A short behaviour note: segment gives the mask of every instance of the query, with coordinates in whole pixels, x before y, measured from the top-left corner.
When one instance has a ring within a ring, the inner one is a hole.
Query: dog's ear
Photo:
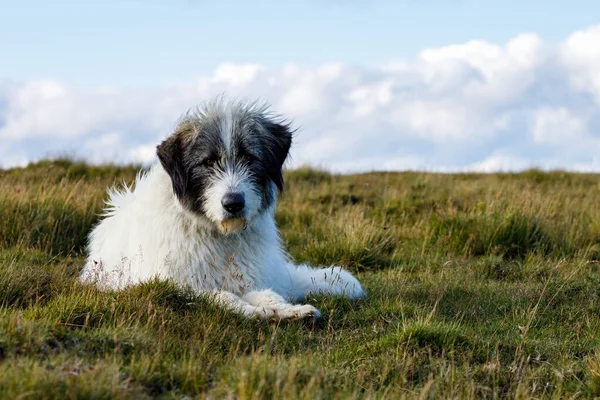
[[[157,146],[157,155],[164,169],[170,176],[172,183],[173,190],[177,197],[182,200],[184,198],[188,181],[188,176],[183,163],[183,155],[184,147],[181,132],[176,132]]]
[[[270,141],[268,146],[270,149],[270,157],[273,157],[268,164],[267,171],[266,171],[269,177],[275,184],[280,192],[283,192],[284,184],[282,171],[283,165],[288,156],[292,141],[293,132],[290,127],[290,125],[286,123],[268,122],[266,126]]]

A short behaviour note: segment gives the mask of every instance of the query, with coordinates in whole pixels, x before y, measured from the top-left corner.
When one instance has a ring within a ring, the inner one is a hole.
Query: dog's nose
[[[227,193],[222,199],[222,205],[225,210],[231,213],[235,213],[239,212],[244,209],[245,204],[245,200],[243,194],[239,193]]]

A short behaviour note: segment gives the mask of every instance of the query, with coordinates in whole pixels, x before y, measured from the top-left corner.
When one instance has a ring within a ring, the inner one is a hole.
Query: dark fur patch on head
[[[285,123],[278,123],[267,121],[265,125],[266,130],[270,136],[268,145],[266,145],[269,150],[271,160],[267,164],[267,173],[270,178],[275,184],[280,192],[283,192],[284,188],[284,183],[282,171],[283,165],[288,156],[292,141],[292,131],[289,124]]]
[[[181,200],[184,197],[189,177],[183,162],[184,139],[181,131],[176,131],[176,132],[157,146],[157,155],[164,169],[170,175],[174,192]]]
[[[207,104],[205,108],[185,115],[176,131],[156,148],[158,157],[163,167],[171,178],[174,193],[186,208],[200,214],[206,213],[206,189],[227,171],[244,171],[255,192],[261,195],[261,211],[266,210],[276,199],[275,187],[279,192],[283,192],[284,184],[282,169],[291,147],[293,133],[289,123],[268,115],[266,107],[260,107],[255,104],[233,103],[225,103],[221,100]]]

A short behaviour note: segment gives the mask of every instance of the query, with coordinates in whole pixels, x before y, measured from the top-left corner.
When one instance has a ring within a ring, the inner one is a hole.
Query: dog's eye
[[[214,167],[216,165],[217,161],[217,159],[215,158],[207,158],[203,163],[205,166],[210,167]]]
[[[242,160],[244,163],[249,164],[253,162],[254,161],[254,157],[250,155],[246,154],[244,156],[243,154]]]

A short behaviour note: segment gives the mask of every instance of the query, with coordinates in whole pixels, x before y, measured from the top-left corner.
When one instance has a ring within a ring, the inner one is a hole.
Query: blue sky
[[[309,67],[332,61],[365,66],[375,66],[394,59],[415,57],[423,48],[443,46],[478,39],[501,44],[521,32],[535,32],[548,41],[560,40],[571,32],[600,22],[600,2],[589,0],[552,1],[526,0],[331,0],[327,1],[311,0],[219,0],[111,0],[105,1],[24,0],[20,1],[3,1],[0,16],[0,76],[19,81],[44,78],[52,78],[76,85],[144,85],[193,79],[198,75],[211,73],[221,62],[255,63],[275,68],[291,61]]]
[[[600,2],[588,0],[555,1],[413,0],[303,0],[211,1],[207,0],[9,1],[0,0],[0,140],[0,166],[22,165],[40,158],[67,153],[95,162],[139,162],[151,160],[156,143],[167,135],[179,114],[217,94],[271,101],[274,110],[294,119],[301,130],[292,153],[293,165],[310,164],[341,171],[380,169],[475,170],[491,171],[534,167],[600,171]]]

